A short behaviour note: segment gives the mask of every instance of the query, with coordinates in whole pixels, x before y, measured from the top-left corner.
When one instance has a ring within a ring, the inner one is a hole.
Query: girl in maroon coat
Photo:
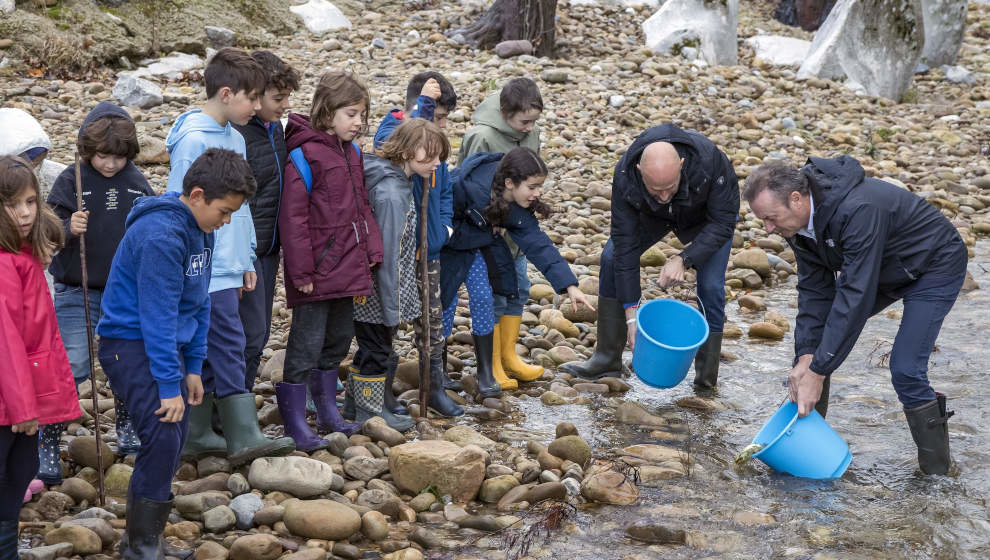
[[[344,421],[336,407],[337,368],[347,354],[354,334],[353,317],[353,299],[373,295],[372,267],[379,265],[383,258],[382,238],[372,214],[364,182],[362,155],[353,141],[365,130],[370,104],[368,90],[354,75],[333,70],[322,76],[315,92],[310,115],[290,114],[286,131],[286,141],[289,152],[300,147],[312,177],[308,185],[303,171],[290,162],[285,168],[282,208],[279,217],[279,232],[282,240],[287,303],[293,314],[284,367],[284,381],[276,386],[278,405],[285,424],[285,433],[294,439],[297,449],[308,452],[328,447],[328,442],[316,435],[306,422],[305,413],[307,382],[316,405],[319,429],[351,434],[359,425]]]
[[[0,212],[0,558],[16,558],[18,519],[25,491],[38,470],[37,435],[39,426],[73,420],[81,416],[70,366],[59,332],[53,304],[44,275],[42,262],[49,262],[53,252],[62,244],[63,234],[60,221],[40,199],[39,184],[28,162],[18,157],[0,156],[0,200],[5,210]]]

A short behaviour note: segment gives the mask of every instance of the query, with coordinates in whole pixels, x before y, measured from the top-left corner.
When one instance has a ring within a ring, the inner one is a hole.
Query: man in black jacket
[[[763,165],[748,178],[744,195],[754,213],[763,220],[766,230],[787,237],[798,261],[798,312],[795,333],[795,364],[789,376],[790,399],[798,404],[799,415],[806,416],[814,406],[823,416],[827,411],[829,375],[840,366],[853,347],[868,318],[901,298],[905,307],[889,360],[893,383],[918,449],[919,465],[926,474],[946,474],[950,465],[946,420],[954,413],[946,411],[946,397],[932,389],[927,377],[928,360],[944,318],[957,298],[966,274],[967,250],[955,228],[937,209],[919,197],[890,183],[866,178],[862,166],[850,156],[833,159],[811,158],[802,170],[780,162]]]
[[[601,255],[598,320],[598,342],[593,356],[587,362],[564,364],[563,370],[587,379],[619,374],[624,343],[633,348],[635,339],[635,314],[641,298],[640,273],[640,256],[671,231],[687,246],[681,253],[670,258],[661,271],[658,281],[663,288],[683,282],[686,267],[694,267],[697,272],[697,293],[709,326],[710,336],[699,350],[695,362],[695,387],[706,390],[714,388],[717,381],[724,317],[724,278],[740,204],[738,181],[730,161],[712,142],[697,132],[682,130],[671,123],[649,128],[635,140],[616,167],[613,178],[611,236]]]

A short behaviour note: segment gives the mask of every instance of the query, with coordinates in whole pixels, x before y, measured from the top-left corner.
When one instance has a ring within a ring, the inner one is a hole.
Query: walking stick
[[[428,414],[428,398],[430,387],[430,293],[428,262],[427,217],[429,193],[431,185],[423,181],[422,195],[420,204],[419,245],[419,256],[418,265],[420,272],[421,321],[421,335],[420,354],[419,358],[420,366],[420,417],[427,418]],[[435,172],[431,179],[431,184],[435,177]]]
[[[86,254],[85,233],[81,233],[79,237],[80,257],[82,280],[82,288],[89,357],[90,379],[95,427],[96,452],[98,471],[98,496],[100,508],[105,506],[105,487],[103,467],[102,445],[102,436],[100,428],[98,401],[98,395],[95,377],[95,363],[96,359],[90,311],[90,304],[88,286],[88,273],[86,261]],[[75,176],[77,211],[83,211],[83,195],[81,177],[81,159],[77,151],[75,165]]]

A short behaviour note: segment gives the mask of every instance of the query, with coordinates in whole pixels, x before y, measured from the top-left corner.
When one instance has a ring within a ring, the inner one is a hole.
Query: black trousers
[[[22,433],[13,433],[10,426],[0,426],[0,521],[17,521],[28,485],[37,473],[39,468],[38,445],[38,435],[28,436]]]
[[[392,343],[397,328],[379,324],[354,321],[354,331],[359,347],[354,359],[354,364],[360,371],[363,376],[385,376],[389,370],[390,362],[394,355]]]
[[[304,304],[294,307],[283,373],[283,380],[288,383],[297,384],[307,383],[312,369],[330,370],[335,371],[343,359],[347,356],[351,341],[354,337],[353,298],[347,297]]]

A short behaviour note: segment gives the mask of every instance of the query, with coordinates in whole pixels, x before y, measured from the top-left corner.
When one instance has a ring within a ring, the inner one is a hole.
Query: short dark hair
[[[283,90],[287,89],[295,91],[299,89],[300,75],[298,71],[272,52],[264,50],[256,50],[251,53],[251,57],[260,65],[265,75],[266,81],[265,89]]]
[[[244,196],[246,200],[252,198],[256,191],[256,182],[251,168],[242,155],[230,150],[219,148],[209,148],[192,163],[183,179],[183,195],[189,196],[194,188],[202,188],[207,203],[217,199],[223,198],[231,194],[239,194]]]
[[[231,47],[227,47],[218,51],[209,62],[204,72],[204,76],[207,98],[212,98],[224,87],[229,87],[234,93],[247,92],[263,93],[266,82],[265,74],[261,66],[245,51]]]
[[[527,78],[515,78],[507,83],[500,92],[500,109],[504,118],[509,118],[520,112],[535,109],[541,112],[545,109],[538,85],[532,80]]]
[[[133,160],[139,153],[140,148],[135,125],[131,120],[118,116],[111,115],[99,118],[87,125],[81,132],[77,141],[77,147],[80,157],[88,163],[96,153],[107,154],[124,157],[129,160]]]
[[[802,170],[782,161],[773,161],[761,165],[748,176],[742,195],[747,203],[751,203],[765,190],[769,190],[780,202],[787,204],[790,193],[795,191],[804,196],[810,195],[810,185],[807,177]]]
[[[414,75],[407,86],[405,110],[408,112],[416,105],[418,97],[425,83],[431,78],[436,80],[439,84],[441,91],[441,96],[437,101],[437,105],[444,108],[448,111],[453,111],[457,103],[457,94],[450,82],[441,74],[435,71],[425,71]]]

